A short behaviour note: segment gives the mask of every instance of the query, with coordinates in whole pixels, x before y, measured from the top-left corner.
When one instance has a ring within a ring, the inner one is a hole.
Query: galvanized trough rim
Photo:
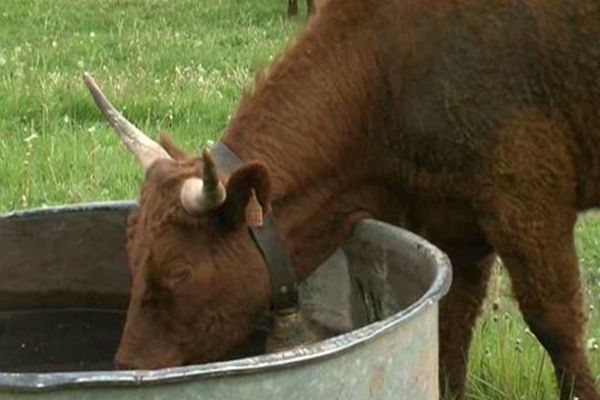
[[[0,390],[36,392],[55,389],[88,386],[133,386],[202,379],[224,376],[256,373],[293,367],[307,362],[316,361],[335,356],[367,342],[373,338],[384,334],[397,327],[402,326],[440,300],[448,291],[451,283],[452,273],[449,259],[443,252],[422,238],[404,229],[374,220],[366,220],[361,225],[378,226],[384,231],[397,234],[415,243],[416,248],[432,260],[438,267],[434,281],[421,298],[408,307],[389,317],[344,334],[310,345],[283,352],[221,362],[153,370],[105,371],[37,373],[0,373]],[[113,201],[109,202],[86,203],[26,210],[11,213],[1,217],[10,219],[28,218],[58,213],[69,213],[120,210],[129,209],[137,204],[132,201]]]

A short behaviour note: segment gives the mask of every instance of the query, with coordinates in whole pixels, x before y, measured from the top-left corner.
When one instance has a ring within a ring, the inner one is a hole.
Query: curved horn
[[[203,149],[203,179],[195,178],[189,178],[185,180],[181,188],[180,197],[181,204],[186,211],[193,214],[199,214],[216,208],[222,204],[226,198],[226,191],[223,185],[218,178],[217,169],[208,149]]]
[[[146,171],[158,158],[171,158],[167,152],[157,143],[151,139],[131,123],[118,111],[112,106],[94,80],[88,73],[83,73],[83,79],[91,94],[97,106],[117,133],[123,142],[143,166]]]

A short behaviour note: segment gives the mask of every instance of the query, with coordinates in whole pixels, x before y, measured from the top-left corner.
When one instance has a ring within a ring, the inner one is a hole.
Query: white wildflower
[[[24,139],[23,139],[27,144],[31,144],[34,140],[38,138],[38,135],[36,133],[32,133],[31,135]]]

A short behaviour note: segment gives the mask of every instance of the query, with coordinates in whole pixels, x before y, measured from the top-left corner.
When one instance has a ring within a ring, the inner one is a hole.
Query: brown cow
[[[441,364],[450,390],[461,398],[463,394],[468,351],[473,328],[484,298],[493,256],[498,253],[507,269],[525,321],[551,356],[564,400],[573,393],[581,400],[600,400],[584,351],[585,312],[572,230],[579,211],[600,205],[600,9],[597,0],[457,0],[330,0],[294,44],[244,96],[221,140],[246,163],[228,177],[220,176],[208,153],[201,159],[186,155],[164,138],[159,146],[108,111],[112,124],[129,135],[123,139],[142,162],[146,174],[140,197],[140,209],[130,220],[128,247],[133,276],[132,297],[117,360],[124,367],[155,368],[216,360],[225,357],[248,338],[256,317],[268,307],[271,294],[267,267],[251,238],[243,215],[253,189],[263,209],[271,209],[277,217],[277,228],[301,279],[307,276],[333,251],[356,221],[367,216],[405,226],[429,239],[447,253],[453,262],[455,280],[441,307]]]
[[[288,0],[288,17],[292,17],[297,15],[298,11],[298,7],[297,0]],[[313,14],[315,10],[314,4],[314,0],[306,0],[307,8],[307,13],[309,16]]]

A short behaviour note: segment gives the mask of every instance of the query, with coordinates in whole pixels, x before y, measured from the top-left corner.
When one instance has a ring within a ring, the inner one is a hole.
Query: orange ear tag
[[[261,206],[256,197],[255,189],[251,189],[251,195],[245,211],[246,223],[251,227],[259,227],[263,225],[263,210]]]

